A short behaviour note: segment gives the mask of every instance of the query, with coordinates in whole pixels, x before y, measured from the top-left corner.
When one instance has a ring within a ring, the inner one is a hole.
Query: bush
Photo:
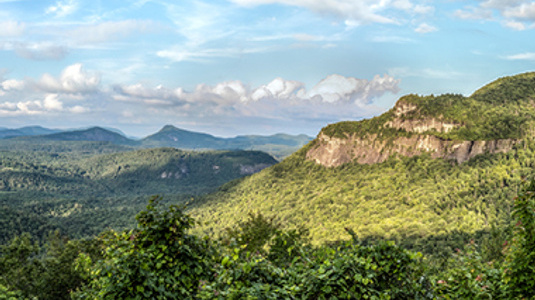
[[[535,179],[514,199],[514,210],[512,214],[516,222],[510,251],[507,258],[506,267],[505,279],[512,297],[525,298],[531,299],[535,298]]]
[[[75,298],[87,299],[193,299],[197,291],[200,282],[207,279],[212,272],[213,250],[208,241],[200,239],[193,235],[188,234],[188,230],[193,226],[194,222],[179,206],[170,206],[168,210],[160,211],[155,207],[160,198],[155,197],[150,200],[146,209],[137,215],[138,226],[136,230],[119,233],[115,232],[109,232],[101,237],[105,245],[104,254],[104,259],[97,262],[90,270],[90,283],[83,290],[75,294]],[[90,266],[91,262],[85,257],[81,257],[80,266]]]

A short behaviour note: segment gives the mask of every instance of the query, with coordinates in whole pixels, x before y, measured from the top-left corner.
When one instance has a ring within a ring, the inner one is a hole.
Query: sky
[[[0,127],[14,128],[31,125],[39,125],[51,128],[77,128],[95,125],[118,128],[130,136],[142,137],[155,132],[165,125],[227,137],[246,134],[302,133],[314,136],[327,124],[347,120],[358,120],[378,115],[391,108],[400,97],[407,94],[427,94],[459,93],[467,96],[484,85],[501,77],[535,70],[535,1],[513,0],[182,0],[90,0],[0,0]]]

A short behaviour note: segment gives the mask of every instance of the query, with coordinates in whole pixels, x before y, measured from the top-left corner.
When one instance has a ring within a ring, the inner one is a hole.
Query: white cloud
[[[304,86],[302,82],[285,80],[281,78],[276,78],[268,84],[260,87],[254,90],[251,95],[250,98],[255,101],[266,98],[271,99],[294,99],[302,95]]]
[[[508,7],[507,6],[503,12],[504,16],[508,18],[519,19],[525,19],[533,21],[535,20],[535,2],[531,2],[529,3],[523,3],[517,6]]]
[[[5,116],[34,115],[39,115],[69,113],[77,114],[91,111],[86,105],[91,105],[91,101],[97,96],[106,97],[99,88],[100,81],[100,77],[96,74],[84,70],[81,64],[74,64],[65,68],[61,73],[59,77],[55,77],[49,74],[45,74],[37,81],[30,78],[23,80],[11,79],[7,79],[0,82],[0,115]],[[76,105],[68,104],[76,101]]]
[[[66,0],[62,1],[57,1],[55,5],[49,6],[45,11],[46,14],[52,14],[56,16],[57,17],[64,17],[71,14],[76,11],[77,7],[78,6],[76,2],[72,0]]]
[[[429,33],[437,31],[438,29],[435,27],[426,23],[421,23],[415,30],[415,32],[425,34],[425,33]]]
[[[174,105],[178,107],[198,107],[207,110],[214,109],[222,111],[239,107],[255,106],[256,102],[262,102],[265,107],[269,103],[275,106],[284,103],[295,106],[309,105],[313,103],[319,104],[352,103],[360,106],[369,104],[373,99],[382,95],[387,92],[398,93],[399,80],[387,75],[381,76],[377,75],[371,80],[353,78],[335,74],[328,76],[313,87],[307,91],[304,84],[298,81],[288,80],[277,78],[265,85],[252,89],[240,81],[228,81],[211,86],[204,84],[200,84],[191,92],[186,92],[180,88],[172,90],[161,87],[147,88],[140,84],[123,86],[115,86],[113,99],[123,102],[150,104],[158,106],[163,105]],[[154,101],[158,99],[163,102]]]
[[[508,20],[510,21],[505,21],[503,24],[507,27],[512,29],[515,30],[521,31],[526,29],[526,25],[524,23],[516,21]]]
[[[0,37],[12,37],[21,36],[24,32],[26,27],[25,23],[14,21],[0,21]]]
[[[455,11],[454,15],[457,17],[461,19],[468,20],[491,20],[493,17],[492,10],[486,8],[478,7],[469,7],[462,10],[460,9]]]
[[[58,95],[56,94],[50,94],[46,95],[44,100],[43,101],[43,106],[46,110],[51,111],[62,111],[63,109],[63,104],[62,102],[58,100]]]
[[[10,80],[6,80],[0,83],[1,88],[5,91],[14,90],[21,90],[23,89],[25,84],[24,81],[21,81],[13,79],[8,79]]]
[[[534,60],[535,62],[535,53],[533,52],[525,52],[527,53],[523,53],[507,56],[506,59],[513,60]]]
[[[462,19],[487,20],[499,21],[506,27],[516,30],[524,30],[535,27],[535,2],[528,0],[485,0],[480,2],[479,6],[469,6],[455,12],[455,16]]]
[[[85,113],[90,112],[90,109],[79,105],[77,105],[68,109],[68,111],[74,114],[81,114]]]
[[[59,78],[56,78],[49,74],[44,74],[38,83],[39,87],[46,91],[52,92],[75,93],[90,93],[97,92],[100,81],[100,76],[97,74],[85,71],[80,63],[67,66],[62,72]]]

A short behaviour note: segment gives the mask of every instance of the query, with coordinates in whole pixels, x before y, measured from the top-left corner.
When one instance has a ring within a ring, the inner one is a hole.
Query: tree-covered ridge
[[[532,178],[535,165],[535,140],[527,139],[507,153],[481,155],[463,164],[459,165],[440,159],[433,159],[426,155],[411,157],[392,157],[382,163],[372,165],[353,163],[334,168],[327,168],[305,159],[306,147],[284,161],[261,172],[225,185],[217,192],[190,204],[192,213],[204,222],[200,229],[217,234],[223,229],[244,218],[248,212],[256,211],[285,223],[308,228],[314,244],[335,241],[343,238],[346,226],[352,228],[362,237],[395,239],[401,242],[407,239],[447,239],[452,235],[474,235],[481,231],[488,231],[494,225],[508,223],[512,198],[525,178]]]
[[[277,162],[274,158],[265,153],[256,151],[210,151],[198,152],[167,148],[135,150],[102,142],[65,142],[38,144],[12,140],[13,150],[0,150],[0,207],[6,207],[6,219],[0,223],[0,240],[4,240],[13,235],[8,232],[22,233],[23,228],[40,238],[44,236],[43,228],[61,228],[73,237],[90,236],[97,234],[106,228],[126,228],[134,225],[134,215],[143,208],[147,196],[158,194],[166,196],[166,201],[185,202],[198,195],[215,191],[217,187],[231,180],[251,174]],[[35,226],[28,226],[28,218],[36,220]]]
[[[535,73],[526,73],[518,75],[499,79],[478,90],[469,97],[453,94],[422,96],[411,94],[398,99],[396,106],[381,116],[367,120],[352,122],[343,122],[329,125],[322,129],[322,133],[328,136],[343,138],[351,136],[364,137],[374,134],[383,139],[411,135],[416,133],[406,130],[392,127],[387,123],[397,119],[401,121],[414,120],[434,120],[457,125],[451,131],[443,132],[436,130],[429,130],[422,133],[436,136],[445,140],[467,140],[471,141],[480,140],[519,139],[528,136],[533,136],[535,132]],[[414,106],[412,110],[396,115],[396,109],[402,106]]]

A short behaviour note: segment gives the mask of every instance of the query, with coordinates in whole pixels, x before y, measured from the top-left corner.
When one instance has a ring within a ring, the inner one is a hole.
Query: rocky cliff
[[[518,141],[513,139],[506,139],[486,141],[451,141],[443,140],[435,136],[420,134],[409,137],[401,137],[390,140],[385,140],[379,139],[374,135],[364,138],[353,136],[346,138],[331,137],[320,133],[314,146],[306,154],[307,159],[314,161],[319,164],[329,167],[334,167],[354,161],[363,164],[370,164],[383,162],[391,156],[396,154],[410,157],[428,152],[434,158],[440,158],[453,159],[459,163],[463,163],[477,155],[485,153],[497,153],[510,151]]]

